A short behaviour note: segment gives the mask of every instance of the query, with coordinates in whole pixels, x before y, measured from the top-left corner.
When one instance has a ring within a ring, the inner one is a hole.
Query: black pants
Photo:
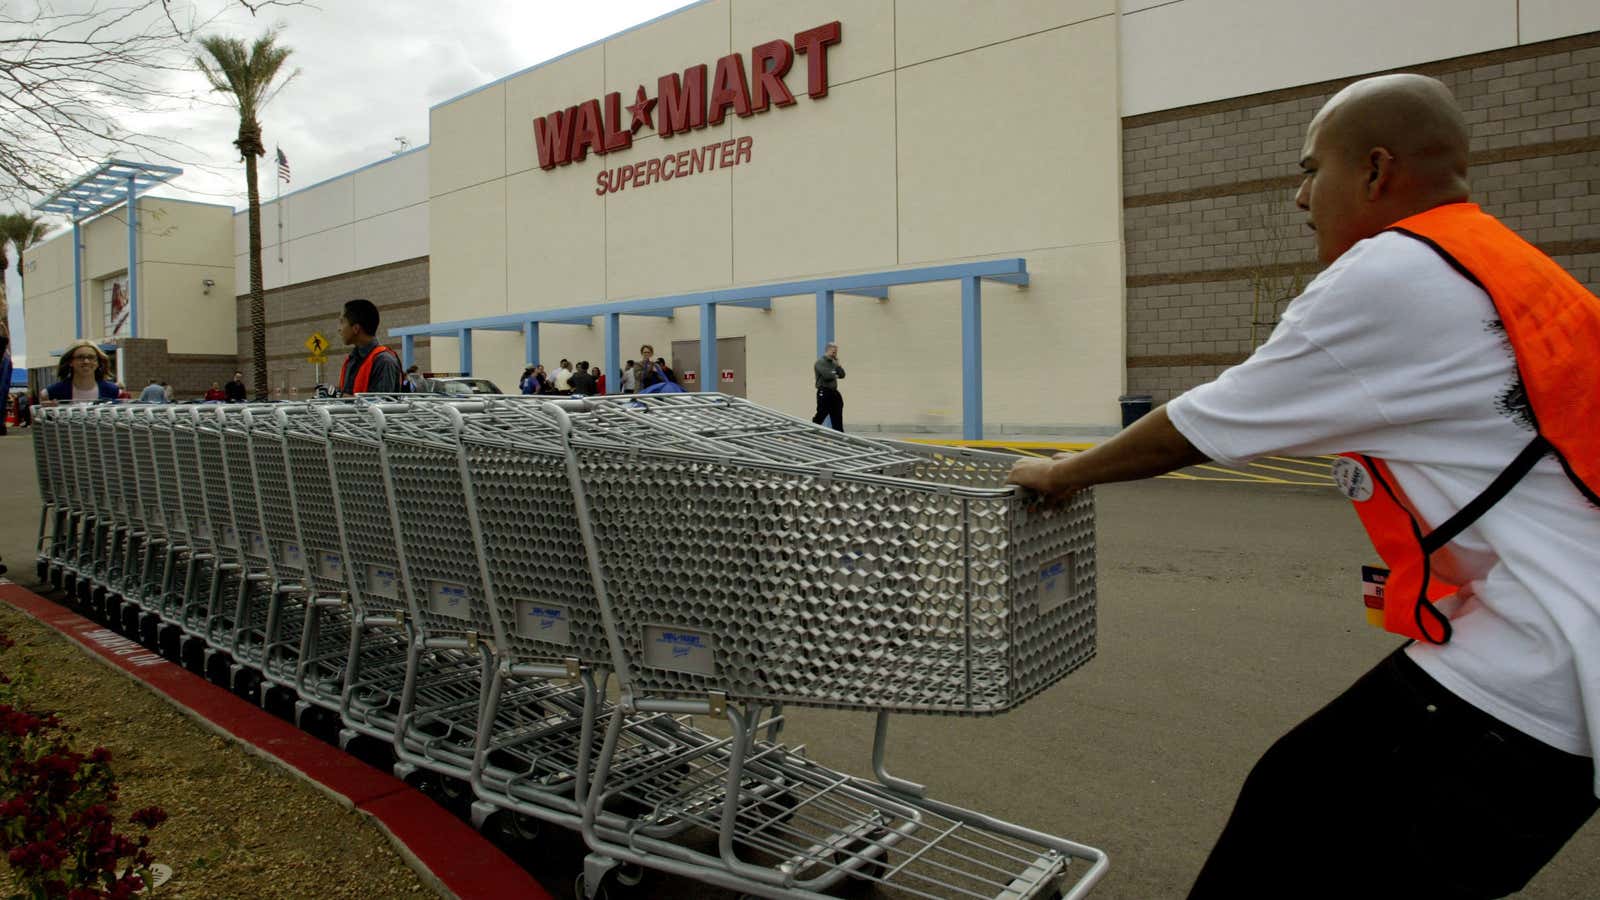
[[[1448,692],[1398,650],[1269,749],[1247,778],[1228,823],[1192,889],[1190,899],[1269,896],[1363,898],[1493,898],[1519,891],[1596,811],[1592,760],[1561,751],[1503,724]]]
[[[812,420],[814,424],[822,424],[825,419],[830,419],[832,427],[839,432],[844,430],[842,418],[843,412],[843,401],[842,396],[838,390],[830,388],[817,388],[817,411]]]

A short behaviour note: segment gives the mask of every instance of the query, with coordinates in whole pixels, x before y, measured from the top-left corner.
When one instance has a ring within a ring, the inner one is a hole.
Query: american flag
[[[290,174],[290,164],[285,155],[280,148],[275,147],[276,153],[278,176],[279,180],[285,183],[290,183],[291,179]]]

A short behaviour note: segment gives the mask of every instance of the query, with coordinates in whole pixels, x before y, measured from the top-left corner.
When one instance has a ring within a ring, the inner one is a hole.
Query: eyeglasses
[[[92,356],[80,354],[74,356],[72,361],[76,362],[79,361],[89,361],[98,363],[99,359],[98,356]]]

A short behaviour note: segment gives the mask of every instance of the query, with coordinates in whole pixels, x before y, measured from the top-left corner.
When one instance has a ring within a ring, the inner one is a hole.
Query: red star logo
[[[627,107],[632,116],[631,133],[636,133],[643,126],[648,126],[654,129],[652,114],[657,99],[648,98],[645,87],[641,85],[637,88],[636,102]]]

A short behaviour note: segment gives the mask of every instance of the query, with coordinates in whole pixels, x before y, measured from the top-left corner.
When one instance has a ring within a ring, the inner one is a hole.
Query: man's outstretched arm
[[[1081,453],[1059,454],[1053,459],[1021,459],[1014,466],[1007,480],[1048,497],[1065,498],[1085,488],[1098,484],[1148,478],[1209,460],[1173,426],[1164,404],[1107,441]]]

